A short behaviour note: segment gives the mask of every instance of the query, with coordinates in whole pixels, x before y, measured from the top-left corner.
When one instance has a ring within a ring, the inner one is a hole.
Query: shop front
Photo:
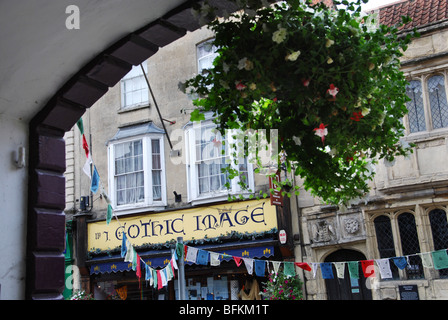
[[[261,275],[250,272],[240,260],[244,258],[260,260],[283,260],[285,252],[290,252],[282,248],[278,240],[278,220],[279,208],[270,204],[269,200],[251,200],[207,206],[122,217],[113,220],[108,224],[104,221],[90,221],[87,226],[88,259],[86,263],[90,271],[90,283],[96,299],[159,300],[174,300],[179,298],[178,273],[174,271],[174,278],[162,287],[156,287],[145,280],[145,276],[138,277],[132,267],[132,263],[124,261],[121,254],[123,233],[135,249],[145,266],[149,266],[151,270],[161,270],[169,264],[175,252],[177,238],[182,237],[186,250],[191,249],[207,253],[207,262],[196,261],[185,256],[185,268],[186,300],[221,300],[260,299],[258,293],[266,279]],[[213,263],[210,260],[212,254],[220,258]]]

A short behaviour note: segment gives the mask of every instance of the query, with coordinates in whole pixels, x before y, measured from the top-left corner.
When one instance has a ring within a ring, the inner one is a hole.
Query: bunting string
[[[331,262],[304,262],[276,261],[235,256],[206,250],[179,243],[177,242],[169,263],[160,269],[153,268],[141,258],[128,238],[123,227],[113,209],[111,201],[102,183],[90,152],[89,146],[85,137],[82,118],[76,123],[82,135],[82,145],[86,155],[86,161],[82,171],[91,179],[90,191],[95,194],[100,190],[108,205],[106,219],[107,226],[114,216],[122,231],[121,258],[130,264],[140,282],[144,269],[145,279],[150,285],[159,290],[168,285],[169,281],[175,279],[175,270],[178,270],[177,260],[183,256],[186,262],[207,266],[219,266],[223,260],[234,261],[237,267],[245,266],[248,274],[260,277],[265,277],[267,272],[278,273],[282,271],[286,276],[296,276],[296,267],[311,273],[314,279],[317,275],[317,271],[320,267],[322,279],[344,279],[346,266],[347,265],[350,278],[359,280],[359,263],[365,278],[376,277],[375,269],[379,272],[381,279],[389,279],[393,277],[391,269],[392,262],[398,269],[402,270],[411,265],[409,257],[420,256],[424,268],[433,268],[437,270],[448,268],[448,258],[447,249],[443,249],[429,252],[419,253],[396,257],[355,261]],[[333,272],[333,266],[336,271],[336,276]]]

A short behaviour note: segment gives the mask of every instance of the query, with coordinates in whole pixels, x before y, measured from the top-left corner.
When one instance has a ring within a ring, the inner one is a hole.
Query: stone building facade
[[[365,198],[356,200],[347,208],[324,205],[304,192],[298,197],[301,236],[296,236],[296,258],[300,254],[306,262],[331,262],[408,256],[408,266],[401,271],[392,265],[393,279],[382,280],[376,269],[376,277],[353,282],[348,279],[323,280],[318,272],[315,278],[308,272],[304,274],[306,290],[308,299],[401,299],[404,290],[411,290],[414,298],[418,295],[418,299],[448,299],[448,281],[446,269],[425,268],[418,254],[448,248],[448,226],[447,221],[448,205],[448,105],[446,93],[448,89],[448,27],[446,2],[440,1],[403,1],[375,10],[380,23],[390,25],[399,22],[402,15],[408,15],[414,20],[400,30],[403,35],[415,27],[421,34],[420,38],[414,39],[402,58],[402,70],[410,83],[406,91],[412,100],[407,104],[409,112],[403,120],[406,131],[402,143],[414,143],[415,147],[409,156],[397,158],[394,163],[379,162],[375,169],[376,175],[371,184],[371,191]]]

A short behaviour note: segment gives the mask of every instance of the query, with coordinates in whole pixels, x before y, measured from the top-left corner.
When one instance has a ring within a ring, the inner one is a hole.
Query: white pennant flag
[[[220,264],[219,253],[210,252],[210,265],[213,266],[219,266]]]
[[[246,268],[248,272],[248,274],[252,275],[253,271],[253,259],[249,258],[243,258],[243,260],[245,264]]]
[[[129,240],[126,240],[126,247],[127,249],[126,254],[124,260],[124,262],[133,262],[134,258],[134,250],[132,246],[132,245]]]
[[[278,272],[279,268],[281,264],[281,262],[279,261],[272,261],[274,272],[276,275]]]
[[[162,282],[162,286],[165,287],[167,284],[167,282],[166,269],[162,269],[161,271],[160,269],[160,274]]]
[[[375,260],[376,263],[379,269],[380,274],[382,279],[389,279],[393,277],[392,275],[392,271],[391,271],[389,258],[385,258],[383,259],[379,259]]]
[[[319,263],[313,263],[315,262],[311,263],[312,270],[313,274],[313,278],[317,277],[316,276],[318,266],[319,268]]]
[[[178,270],[178,267],[177,262],[175,258],[175,254],[173,254],[171,261],[172,264],[175,269]]]
[[[337,277],[341,279],[344,279],[345,267],[345,262],[333,262],[334,265],[337,273]]]
[[[83,171],[89,178],[90,180],[91,178],[91,169],[90,164],[91,166],[92,161],[90,153],[89,154],[85,163],[83,167]]]
[[[186,258],[187,261],[191,262],[196,263],[197,253],[198,253],[198,249],[194,247],[190,247],[188,246]]]

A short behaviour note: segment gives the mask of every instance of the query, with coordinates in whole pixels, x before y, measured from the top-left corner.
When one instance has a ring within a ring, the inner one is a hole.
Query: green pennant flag
[[[135,271],[137,267],[137,262],[138,256],[134,248],[131,249],[134,251],[133,254],[132,266],[132,270]]]
[[[296,275],[294,262],[284,262],[284,269],[283,271],[286,276],[294,276]]]
[[[77,125],[81,133],[82,136],[84,134],[83,121],[81,117],[77,122]]]
[[[359,268],[358,261],[348,261],[347,263],[349,271],[350,277],[352,279],[359,279]]]
[[[448,268],[448,256],[446,250],[447,249],[443,249],[441,250],[440,250],[432,252],[433,261],[434,265],[434,268],[438,270]]]
[[[106,221],[106,222],[108,226],[112,218],[113,214],[113,212],[111,204],[108,204],[107,212]]]

